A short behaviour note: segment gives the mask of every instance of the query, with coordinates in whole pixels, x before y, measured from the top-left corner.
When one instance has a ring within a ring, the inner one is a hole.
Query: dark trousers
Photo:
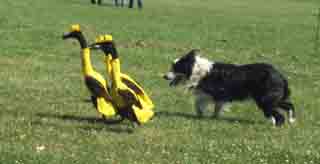
[[[91,0],[91,3],[94,4],[96,3],[96,0]],[[98,0],[98,4],[101,5],[102,1],[103,0]]]
[[[142,8],[143,7],[142,0],[137,0],[138,6],[140,8]],[[129,8],[133,8],[133,6],[134,0],[130,0],[129,3]]]
[[[121,7],[125,6],[124,5],[124,0],[120,0],[121,4]],[[115,5],[118,6],[119,6],[118,0],[115,0]]]

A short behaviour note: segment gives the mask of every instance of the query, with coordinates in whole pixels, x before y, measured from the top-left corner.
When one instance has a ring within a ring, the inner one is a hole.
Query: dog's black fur
[[[192,50],[187,54],[174,62],[172,66],[171,75],[165,75],[165,79],[171,80],[171,85],[176,85],[183,81],[187,82],[193,79],[196,73],[201,74],[195,82],[188,87],[195,89],[197,93],[205,94],[215,103],[219,102],[220,104],[225,102],[240,101],[250,98],[254,100],[259,108],[263,111],[264,115],[268,118],[272,118],[276,125],[283,125],[285,118],[279,111],[279,108],[287,112],[293,123],[295,115],[294,112],[294,107],[290,100],[290,92],[286,78],[270,64],[260,63],[241,65],[211,62],[206,66],[196,65],[200,59],[198,55],[199,51],[197,50]],[[207,59],[201,58],[202,61]]]

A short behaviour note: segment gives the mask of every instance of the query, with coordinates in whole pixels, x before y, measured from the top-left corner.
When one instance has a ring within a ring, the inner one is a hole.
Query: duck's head
[[[102,50],[105,54],[106,55],[110,55],[114,58],[117,58],[118,56],[118,55],[115,44],[113,40],[112,35],[101,35],[96,38],[96,42],[93,44],[89,46],[93,49],[98,49]]]
[[[74,39],[78,40],[81,46],[81,48],[85,48],[87,47],[87,43],[80,29],[80,25],[76,24],[75,24],[73,25],[72,25],[69,32],[64,33],[62,37],[64,40],[67,39]]]

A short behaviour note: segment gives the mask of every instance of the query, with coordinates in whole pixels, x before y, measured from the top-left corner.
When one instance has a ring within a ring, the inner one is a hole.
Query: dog
[[[197,114],[201,117],[206,108],[209,103],[213,103],[215,104],[213,117],[218,117],[226,105],[234,101],[241,101],[249,99],[253,99],[258,107],[264,114],[264,116],[272,121],[273,125],[279,126],[283,125],[285,121],[285,117],[282,115],[281,110],[287,112],[289,124],[295,122],[295,111],[294,106],[290,99],[290,92],[287,79],[277,70],[272,65],[264,63],[259,63],[239,65],[233,64],[221,63],[208,60],[200,55],[200,50],[196,49],[193,49],[180,58],[174,60],[170,71],[163,76],[166,80],[170,81],[170,86],[176,86],[181,84],[191,90],[193,90],[196,97],[195,105]]]

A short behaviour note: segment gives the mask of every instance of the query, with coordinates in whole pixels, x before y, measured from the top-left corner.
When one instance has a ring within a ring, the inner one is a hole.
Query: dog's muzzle
[[[169,72],[162,77],[166,80],[173,80],[175,78],[175,74],[173,72]]]
[[[169,80],[170,81],[169,85],[171,86],[175,86],[182,80],[182,76],[178,76],[174,74],[176,73],[170,72],[168,72],[168,73],[163,76],[163,77],[165,80]]]

